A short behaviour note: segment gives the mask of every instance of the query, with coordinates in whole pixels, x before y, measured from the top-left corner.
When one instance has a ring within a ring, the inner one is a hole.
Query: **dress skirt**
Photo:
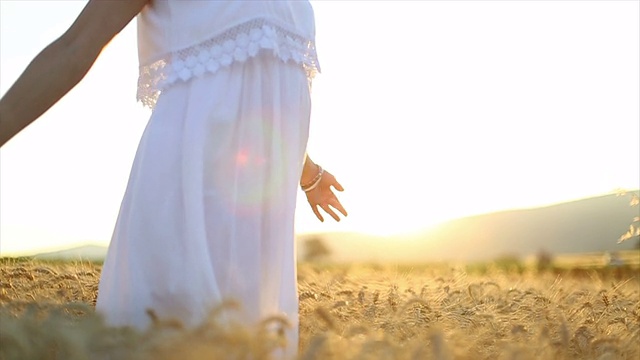
[[[298,65],[284,62],[268,54],[261,54],[244,62],[237,62],[213,74],[206,74],[172,86],[161,94],[140,142],[101,277],[97,308],[109,324],[144,329],[152,321],[146,311],[151,310],[160,318],[177,319],[190,327],[204,321],[213,307],[226,300],[234,300],[241,304],[240,316],[249,326],[271,315],[285,315],[292,325],[288,338],[293,348],[297,348],[298,309],[294,241],[294,216],[297,192],[308,137],[310,108],[309,85],[305,71]]]

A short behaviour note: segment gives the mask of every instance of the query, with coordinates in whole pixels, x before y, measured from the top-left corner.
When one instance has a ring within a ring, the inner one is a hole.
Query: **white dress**
[[[211,309],[228,298],[241,303],[240,318],[250,325],[270,315],[286,315],[293,326],[288,335],[291,355],[297,348],[298,302],[297,297],[293,224],[297,190],[308,135],[310,106],[309,82],[317,68],[312,34],[304,34],[314,26],[310,4],[298,1],[248,2],[168,1],[146,8],[138,19],[142,51],[139,99],[154,109],[138,149],[101,277],[97,308],[111,325],[144,328],[151,322],[146,310],[151,309],[158,317],[178,319],[191,326],[203,321]],[[156,26],[166,26],[177,32],[161,14],[163,9],[175,16],[177,6],[188,16],[190,11],[201,16],[203,11],[222,12],[236,11],[243,15],[230,22],[219,25],[201,40],[182,48],[171,42],[158,46],[150,61],[143,60],[150,29]]]

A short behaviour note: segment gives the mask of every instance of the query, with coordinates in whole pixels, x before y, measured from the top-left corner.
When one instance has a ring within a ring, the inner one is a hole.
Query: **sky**
[[[312,121],[308,150],[313,159],[336,176],[346,190],[339,196],[350,215],[339,223],[317,221],[300,193],[296,221],[297,232],[344,231],[386,235],[418,231],[448,219],[508,209],[536,207],[640,187],[640,14],[639,1],[312,1],[316,16],[317,46],[322,72],[314,79]],[[108,245],[138,142],[150,112],[135,101],[137,62],[135,20],[109,44],[85,79],[62,100],[0,150],[0,255],[7,256],[67,247],[84,243]],[[0,1],[0,95],[5,93],[36,53],[64,32],[83,7],[86,1]]]

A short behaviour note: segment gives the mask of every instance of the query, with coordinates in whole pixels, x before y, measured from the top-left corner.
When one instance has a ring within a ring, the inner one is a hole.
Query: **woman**
[[[319,207],[339,222],[337,212],[347,215],[331,188],[343,191],[339,182],[305,155],[310,110],[309,83],[318,68],[314,45],[315,32],[311,5],[305,1],[212,1],[150,0],[110,1],[91,0],[67,32],[38,55],[0,102],[0,145],[4,143],[53,105],[85,75],[103,48],[133,17],[138,15],[140,72],[138,99],[154,110],[138,149],[101,278],[97,308],[111,324],[143,328],[149,324],[148,309],[161,318],[177,318],[190,326],[201,322],[213,306],[228,298],[242,303],[241,320],[250,325],[269,315],[285,314],[294,325],[289,334],[289,356],[295,352],[297,339],[297,303],[293,233],[293,218],[298,182],[302,187],[316,216],[323,222]]]

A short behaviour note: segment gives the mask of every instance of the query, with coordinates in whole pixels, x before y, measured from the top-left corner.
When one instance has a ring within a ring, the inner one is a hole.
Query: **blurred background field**
[[[633,250],[618,253],[624,264],[610,263],[604,253],[555,257],[548,261],[542,254],[536,259],[501,258],[483,263],[439,263],[415,265],[407,264],[334,264],[318,261],[299,264],[300,333],[299,358],[304,359],[634,359],[640,358],[640,252]],[[286,319],[269,318],[257,329],[222,326],[220,313],[239,311],[233,302],[224,304],[196,329],[184,329],[178,321],[157,318],[155,325],[145,333],[105,326],[93,310],[101,264],[89,262],[61,262],[3,258],[0,269],[0,359],[267,359],[283,344],[278,331],[264,331],[286,326]]]

